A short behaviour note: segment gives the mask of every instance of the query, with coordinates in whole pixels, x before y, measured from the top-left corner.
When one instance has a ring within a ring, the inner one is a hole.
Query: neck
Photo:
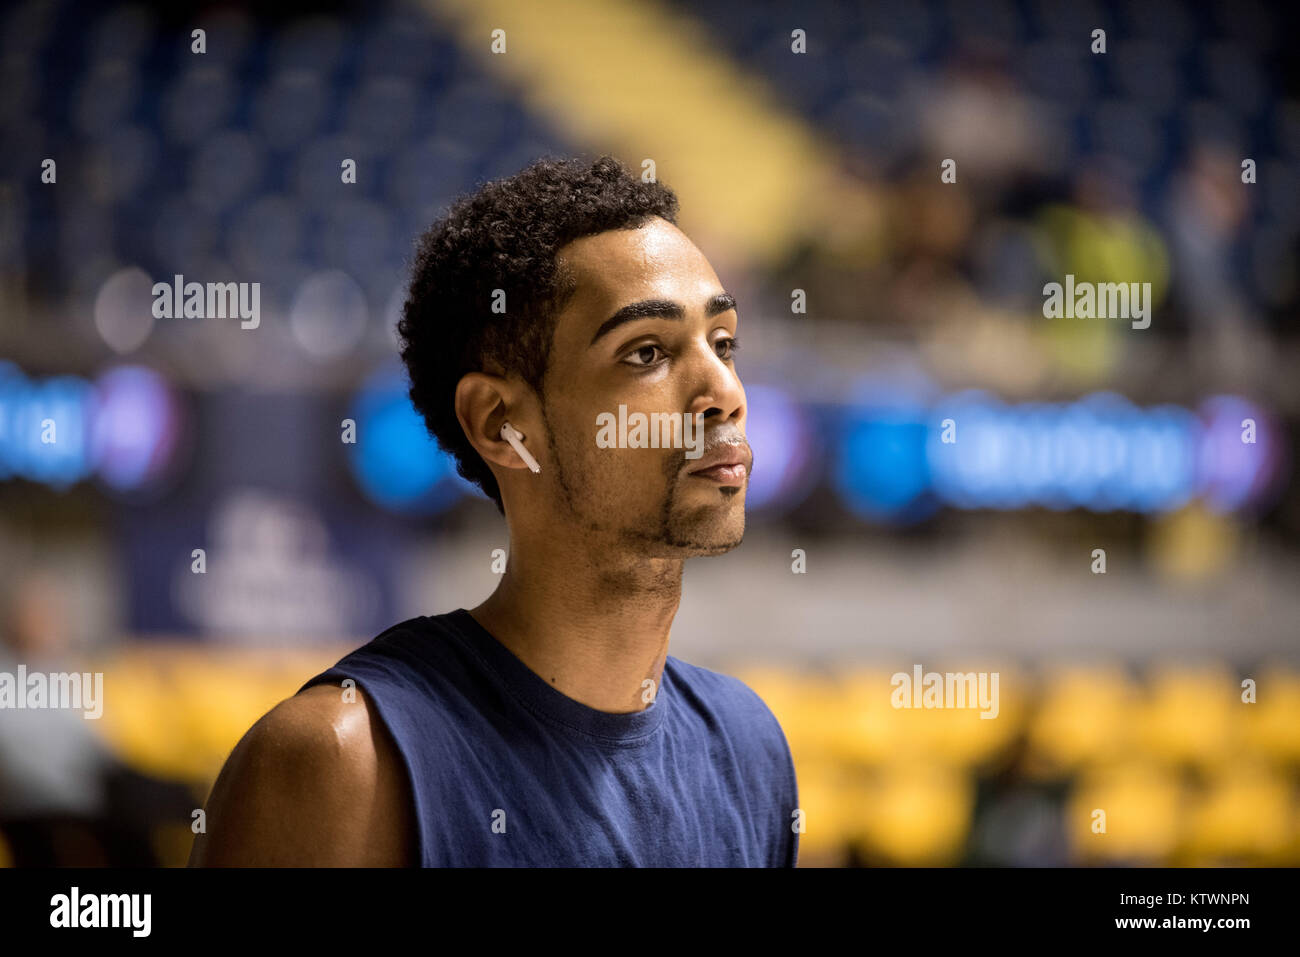
[[[615,713],[638,711],[647,707],[645,679],[654,681],[652,693],[657,693],[668,648],[670,627],[679,605],[683,559],[650,559],[577,534],[547,533],[513,539],[507,569],[498,588],[486,601],[469,611],[474,618],[534,672],[566,696],[597,710]]]

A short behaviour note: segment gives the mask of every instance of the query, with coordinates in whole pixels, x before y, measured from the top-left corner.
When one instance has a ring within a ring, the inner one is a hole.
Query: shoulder
[[[787,758],[789,751],[784,734],[776,717],[761,697],[739,678],[669,657],[673,670],[673,676],[682,687],[686,700],[708,711],[721,721],[730,735],[752,740],[770,750],[778,757]]]
[[[443,685],[460,681],[472,668],[471,656],[465,644],[456,613],[413,618],[394,625],[342,658],[329,671],[332,676],[355,676],[359,682],[364,677],[380,681],[398,691],[409,689],[428,694]],[[308,685],[321,679],[318,675]]]
[[[409,785],[399,754],[379,716],[361,689],[343,689],[334,684],[317,684],[280,703],[255,723],[233,750],[214,786],[206,809],[205,833],[196,838],[191,865],[373,866],[412,863]]]
[[[358,688],[343,688],[336,684],[321,682],[281,702],[255,724],[246,737],[249,749],[277,759],[306,766],[317,760],[326,760],[350,776],[367,775],[377,770],[382,754],[384,739],[382,724],[370,699]]]
[[[673,675],[684,688],[677,700],[705,716],[705,724],[722,728],[734,758],[752,786],[751,796],[764,842],[763,860],[770,866],[793,867],[797,863],[799,836],[790,826],[791,814],[799,805],[798,783],[791,749],[778,719],[760,695],[739,678],[670,658],[674,668]]]

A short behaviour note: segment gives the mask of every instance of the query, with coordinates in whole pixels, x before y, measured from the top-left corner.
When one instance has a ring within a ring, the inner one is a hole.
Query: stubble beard
[[[638,527],[617,525],[612,521],[603,521],[582,505],[583,500],[571,469],[564,467],[568,457],[556,446],[555,435],[543,401],[541,411],[546,427],[548,448],[560,497],[560,504],[566,518],[588,533],[613,538],[617,544],[642,552],[648,558],[680,559],[726,553],[742,543],[744,532],[743,502],[733,502],[720,517],[717,507],[701,506],[686,512],[681,504],[685,483],[695,481],[683,472],[685,453],[664,459],[662,472],[667,490],[658,515]],[[739,528],[733,531],[726,528],[735,512],[739,512]],[[717,492],[721,496],[738,497],[744,489],[737,488]]]

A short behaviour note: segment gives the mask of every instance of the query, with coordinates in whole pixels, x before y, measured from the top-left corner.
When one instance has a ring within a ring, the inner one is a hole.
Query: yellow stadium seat
[[[1237,680],[1224,666],[1216,664],[1194,667],[1164,664],[1153,669],[1146,682],[1146,691],[1134,708],[1133,723],[1137,746],[1152,757],[1202,768],[1210,768],[1231,758],[1240,747],[1245,705],[1241,702]]]
[[[1300,764],[1300,673],[1278,667],[1267,667],[1250,676],[1255,682],[1255,703],[1242,705],[1242,738],[1248,749],[1277,763]],[[1241,688],[1238,681],[1237,693],[1240,700]]]
[[[796,761],[800,809],[804,829],[800,834],[800,865],[812,863],[819,865],[841,864],[851,836],[844,809],[844,770],[836,765],[814,761],[802,762]]]
[[[1077,859],[1086,862],[1122,862],[1155,863],[1166,862],[1182,844],[1186,825],[1186,792],[1178,774],[1144,760],[1134,759],[1084,772],[1066,803],[1067,836]]]
[[[851,833],[868,857],[906,866],[947,866],[958,862],[971,826],[975,787],[970,777],[957,770],[921,761],[906,760],[882,768],[863,778],[846,783],[841,797],[842,810]]]
[[[1029,752],[1028,771],[1035,776],[1047,778],[1070,774],[1091,763],[1119,758],[1130,750],[1130,717],[1136,698],[1135,688],[1123,669],[1116,665],[1067,666],[1052,672],[1043,678],[1039,705],[1029,723]]]
[[[1296,811],[1295,793],[1287,777],[1277,769],[1258,763],[1240,762],[1216,771],[1191,804],[1186,845],[1187,853],[1204,856],[1226,863],[1278,866],[1296,861],[1290,857],[1295,843]]]

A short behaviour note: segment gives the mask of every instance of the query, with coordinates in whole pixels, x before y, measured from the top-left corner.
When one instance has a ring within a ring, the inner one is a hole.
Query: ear
[[[454,400],[455,411],[459,422],[470,443],[486,462],[510,469],[528,469],[527,465],[501,435],[502,424],[508,421],[524,435],[524,442],[535,458],[542,463],[542,425],[533,394],[517,381],[486,372],[472,372],[462,376],[457,385]]]

